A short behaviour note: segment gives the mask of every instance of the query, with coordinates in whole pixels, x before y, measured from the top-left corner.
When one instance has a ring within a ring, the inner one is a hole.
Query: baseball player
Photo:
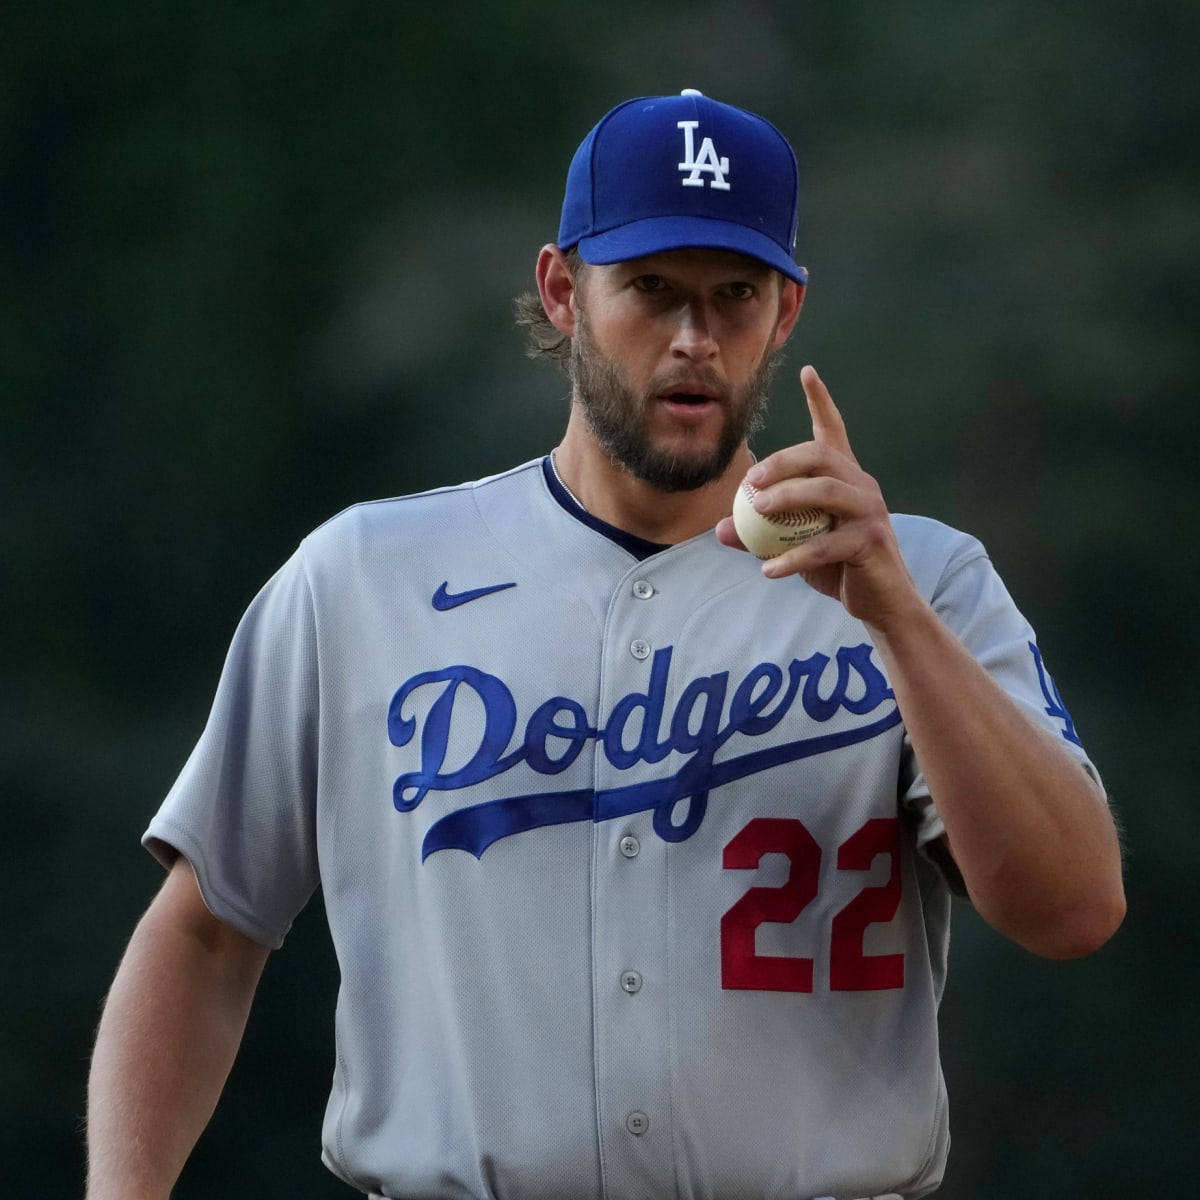
[[[1125,911],[1118,842],[1100,781],[1026,623],[976,540],[928,519],[890,515],[818,373],[801,372],[814,437],[756,462],[748,447],[772,367],[800,315],[807,274],[795,261],[798,168],[789,144],[769,122],[691,91],[623,103],[591,130],[570,166],[558,241],[539,252],[536,301],[524,305],[538,347],[565,362],[573,384],[568,428],[553,453],[478,482],[352,507],[311,534],[259,593],[236,631],[205,732],[144,838],[169,874],[133,937],[105,1007],[90,1080],[90,1200],[166,1198],[220,1096],[266,956],[319,886],[340,968],[336,1065],[322,1136],[327,1168],[370,1197],[481,1200],[925,1196],[942,1180],[949,1141],[936,1020],[946,969],[951,892],[960,888],[995,928],[1040,955],[1086,954],[1109,938]],[[735,491],[748,476],[764,514],[821,508],[833,528],[763,563],[743,549],[729,516]]]

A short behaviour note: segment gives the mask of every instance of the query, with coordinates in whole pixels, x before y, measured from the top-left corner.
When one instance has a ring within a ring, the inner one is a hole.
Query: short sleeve
[[[319,676],[313,607],[301,550],[259,592],[238,626],[223,669],[209,720],[184,768],[143,837],[143,844],[165,865],[179,852],[191,862],[204,899],[215,915],[262,944],[279,947],[294,918],[318,886],[315,826],[317,741],[319,722]]]
[[[989,674],[1032,720],[1046,730],[1100,784],[1100,774],[1090,759],[1040,650],[1035,632],[1016,605],[980,543],[959,534],[961,540],[932,585],[930,599],[936,612]],[[909,756],[911,768],[903,784],[902,799],[917,820],[918,843],[924,845],[946,832],[929,795],[929,790],[918,763]]]

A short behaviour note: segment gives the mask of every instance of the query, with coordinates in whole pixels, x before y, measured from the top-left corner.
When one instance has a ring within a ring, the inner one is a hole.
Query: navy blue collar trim
[[[550,492],[559,505],[579,521],[603,535],[639,560],[643,560],[668,548],[669,546],[638,537],[622,530],[592,515],[579,504],[559,480],[553,466],[550,455],[546,455],[542,461],[543,474]]]

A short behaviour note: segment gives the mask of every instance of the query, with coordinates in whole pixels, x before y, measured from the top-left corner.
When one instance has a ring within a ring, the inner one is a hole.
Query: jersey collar
[[[626,532],[596,517],[583,508],[558,477],[550,454],[546,454],[542,461],[542,470],[548,489],[558,504],[574,518],[612,541],[640,561],[669,548],[667,544],[657,543]]]

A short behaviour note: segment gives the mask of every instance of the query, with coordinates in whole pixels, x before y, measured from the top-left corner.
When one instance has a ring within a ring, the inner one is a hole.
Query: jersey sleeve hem
[[[156,820],[142,837],[142,845],[164,867],[169,868],[178,856],[182,855],[192,868],[203,901],[215,917],[252,940],[273,950],[281,947],[290,927],[281,930],[264,923],[225,896],[214,884],[206,865],[201,845],[185,831],[168,821]]]

